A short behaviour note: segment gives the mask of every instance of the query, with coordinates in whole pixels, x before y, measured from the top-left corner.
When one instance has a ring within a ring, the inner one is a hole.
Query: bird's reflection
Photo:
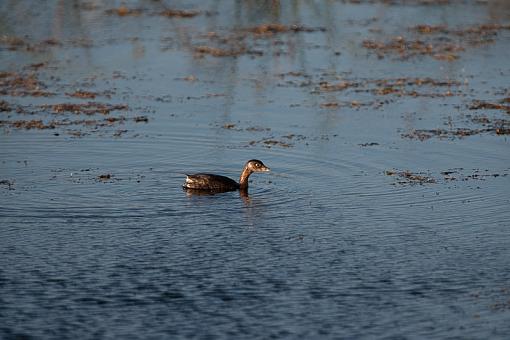
[[[227,192],[234,191],[232,190],[199,190],[195,189],[183,188],[183,190],[188,198],[191,198],[195,196],[211,196]],[[246,205],[248,205],[251,203],[251,199],[249,195],[248,190],[238,190],[240,198],[241,198]]]

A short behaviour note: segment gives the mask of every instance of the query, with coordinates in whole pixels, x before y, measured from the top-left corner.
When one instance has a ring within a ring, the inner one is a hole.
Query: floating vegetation
[[[66,133],[75,137],[81,137],[92,131],[97,132],[100,128],[111,127],[129,121],[137,123],[143,122],[148,123],[148,117],[144,116],[139,116],[129,119],[123,116],[118,117],[108,117],[103,119],[75,120],[64,119],[62,120],[53,120],[46,122],[40,119],[24,120],[0,120],[0,126],[7,128],[30,130],[39,130],[56,129],[62,127],[80,126],[87,129],[86,131],[71,129],[66,130]],[[114,134],[115,137],[119,137],[128,130],[117,130]],[[61,135],[58,132],[53,135]]]
[[[267,23],[269,24],[264,24],[246,29],[246,31],[254,34],[258,36],[271,36],[275,34],[282,33],[287,33],[292,32],[290,33],[309,32],[323,32],[327,30],[323,27],[317,28],[308,27],[300,25],[286,25],[275,23]]]
[[[470,110],[479,110],[483,109],[496,110],[503,110],[507,112],[508,113],[510,113],[510,105],[506,105],[503,103],[507,103],[510,102],[509,98],[505,98],[500,101],[500,103],[493,103],[485,101],[477,100],[473,101],[473,102],[469,107]]]
[[[202,13],[200,11],[190,10],[185,10],[167,9],[162,11],[150,13],[153,15],[157,15],[172,18],[192,18]],[[119,6],[121,7],[108,9],[104,12],[108,15],[115,15],[120,17],[133,16],[139,16],[150,11],[140,8],[131,8],[124,6]]]
[[[361,45],[367,49],[376,51],[378,57],[383,58],[387,55],[392,54],[396,54],[402,59],[408,59],[420,55],[427,55],[439,60],[452,61],[457,60],[459,57],[457,53],[466,49],[458,44],[441,42],[432,43],[419,40],[410,40],[400,36],[398,36],[387,42],[380,42],[372,40],[365,40]]]
[[[87,103],[76,104],[72,103],[67,103],[51,105],[46,105],[40,106],[44,109],[50,108],[53,113],[65,113],[65,112],[77,114],[84,114],[89,115],[100,114],[107,115],[114,111],[128,110],[130,108],[124,104],[109,104],[93,102],[89,102]]]
[[[479,134],[484,133],[490,131],[489,129],[471,129],[467,128],[449,129],[451,130],[436,128],[438,129],[415,129],[410,132],[400,135],[404,138],[412,139],[416,139],[422,141],[428,140],[433,137],[442,138],[460,138]]]
[[[310,142],[324,141],[328,141],[332,137],[337,137],[337,134],[331,135],[307,136],[300,134],[289,133],[291,134],[284,135],[277,137],[271,136],[255,140],[250,141],[247,146],[261,145],[267,148],[270,148],[276,146],[286,148],[294,147],[296,143],[302,142],[305,145],[309,145]]]
[[[44,90],[46,89],[46,85],[38,79],[37,75],[33,73],[28,75],[21,74],[14,72],[0,72],[0,95],[17,96],[22,96],[45,97],[52,96],[55,94]]]
[[[46,124],[41,120],[17,120],[15,121],[0,121],[0,126],[3,125],[8,125],[13,128],[18,129],[28,129],[26,130],[35,129],[54,129],[60,123],[52,122]]]
[[[460,57],[458,52],[462,52],[471,46],[477,46],[494,42],[494,37],[498,31],[510,29],[510,25],[494,24],[486,24],[471,26],[465,28],[451,29],[444,25],[426,25],[422,24],[410,28],[409,31],[419,34],[424,40],[397,36],[388,41],[364,40],[362,46],[375,52],[379,58],[383,58],[388,55],[396,55],[403,59],[407,59],[418,56],[430,56],[437,60],[450,61],[455,61]]]
[[[268,148],[270,148],[274,146],[280,146],[278,147],[288,148],[293,146],[294,145],[285,141],[269,138],[265,138],[257,141],[250,141],[249,144],[251,146],[258,144],[260,144]]]
[[[388,170],[384,172],[388,176],[396,176],[398,179],[397,184],[419,184],[436,183],[436,180],[428,174],[424,173],[414,173],[408,170],[401,171],[397,170]]]
[[[349,88],[357,88],[361,86],[361,83],[357,82],[350,82],[344,81],[334,84],[332,84],[326,81],[319,83],[320,90],[328,92],[333,91],[342,91]]]
[[[338,109],[342,107],[345,107],[357,109],[364,106],[371,106],[376,107],[380,106],[380,102],[369,102],[363,103],[356,100],[351,100],[353,101],[347,101],[343,102],[339,101],[333,102],[328,102],[320,104],[320,108],[325,109]]]
[[[247,49],[243,47],[241,47],[234,49],[224,49],[205,46],[198,46],[194,48],[194,52],[196,56],[210,55],[216,57],[233,57],[241,55],[247,53]]]
[[[167,17],[178,18],[192,18],[200,14],[201,13],[200,11],[190,10],[178,10],[168,9],[159,13],[159,15]]]
[[[485,133],[499,135],[506,135],[510,134],[510,120],[502,119],[491,119],[486,116],[475,116],[470,119],[471,123],[477,124],[483,126],[480,128],[455,128],[445,129],[441,128],[433,129],[414,129],[409,132],[401,134],[402,138],[414,139],[422,141],[435,137],[442,139],[445,138],[461,138]]]
[[[433,34],[454,35],[460,37],[466,37],[472,39],[478,37],[478,38],[491,37],[497,34],[498,31],[505,30],[510,30],[510,25],[498,24],[486,24],[474,25],[463,28],[452,29],[447,27],[446,25],[426,25],[422,24],[410,28],[411,31],[415,31],[419,33],[428,35]],[[492,42],[492,40],[488,40],[487,42]]]
[[[49,48],[57,46],[62,46],[62,43],[56,39],[52,38],[46,39],[36,42],[30,42],[25,38],[21,38],[16,36],[0,35],[0,49],[6,49],[10,51],[16,51],[20,50],[30,52],[41,52],[45,51]]]
[[[394,95],[397,96],[424,97],[449,97],[458,94],[457,90],[452,90],[452,88],[458,88],[461,84],[459,81],[447,79],[448,80],[440,80],[429,78],[410,78],[365,79],[361,80],[345,80],[337,83],[333,83],[326,81],[320,81],[318,89],[319,92],[337,92],[351,89],[355,92],[368,92],[380,96]],[[437,92],[418,90],[419,89],[437,88],[447,88],[445,91]]]
[[[78,90],[73,93],[66,93],[67,96],[79,98],[90,99],[95,99],[95,98],[98,94],[94,92],[86,91],[82,91]]]
[[[208,41],[201,44],[195,44],[192,51],[196,57],[202,57],[206,55],[217,57],[235,57],[243,55],[247,55],[255,57],[264,55],[265,51],[255,48],[257,39],[264,38],[270,38],[280,34],[286,34],[306,32],[324,32],[325,28],[313,28],[300,25],[285,25],[277,23],[268,23],[252,27],[235,29],[228,34],[224,34],[216,32],[209,32],[202,37]],[[273,51],[273,55],[279,55],[285,52],[281,51]]]
[[[509,169],[504,170],[499,173],[488,170],[475,169],[469,170],[462,168],[455,168],[441,171],[435,175],[435,176],[429,172],[412,172],[408,170],[398,170],[394,169],[385,171],[384,174],[388,176],[392,176],[396,178],[396,182],[392,184],[406,185],[421,184],[419,185],[438,183],[439,181],[448,182],[456,181],[483,180],[500,177],[508,177]]]

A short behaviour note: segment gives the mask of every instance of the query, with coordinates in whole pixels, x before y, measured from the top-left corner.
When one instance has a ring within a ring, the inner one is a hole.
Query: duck
[[[270,168],[265,165],[262,161],[255,159],[251,159],[245,163],[238,182],[230,178],[225,176],[207,173],[186,174],[186,178],[182,188],[187,189],[220,192],[233,191],[237,190],[246,191],[248,190],[248,179],[251,174],[257,172],[269,172]]]

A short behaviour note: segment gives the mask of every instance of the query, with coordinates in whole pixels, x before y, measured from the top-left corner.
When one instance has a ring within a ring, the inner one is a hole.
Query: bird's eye
[[[260,163],[256,163],[255,165],[256,167],[260,167],[262,165]]]

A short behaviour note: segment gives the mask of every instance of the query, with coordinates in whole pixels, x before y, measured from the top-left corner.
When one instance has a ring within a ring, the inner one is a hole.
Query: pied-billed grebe
[[[182,186],[186,189],[203,190],[215,191],[220,192],[220,191],[247,190],[248,188],[248,177],[254,172],[267,172],[271,170],[259,160],[252,159],[246,163],[241,173],[239,183],[229,178],[224,176],[204,173],[200,173],[191,175],[187,175],[185,182]]]

